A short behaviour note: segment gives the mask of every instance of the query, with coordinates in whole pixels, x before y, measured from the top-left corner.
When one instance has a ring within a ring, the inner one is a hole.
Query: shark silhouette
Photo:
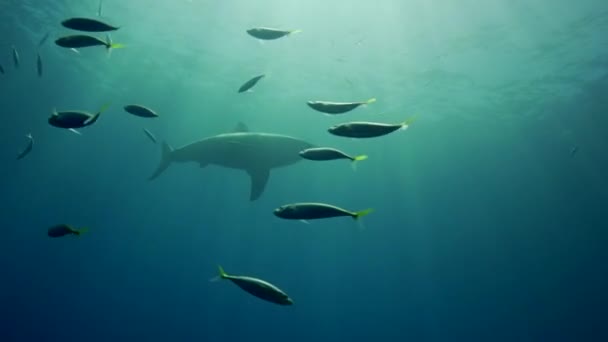
[[[299,154],[302,150],[313,147],[311,143],[292,137],[278,134],[251,132],[245,124],[239,123],[232,132],[209,137],[175,149],[165,142],[161,146],[161,160],[156,170],[149,179],[153,180],[161,174],[173,163],[194,162],[199,164],[201,168],[205,167],[210,164],[228,168],[239,169],[247,172],[251,179],[250,202],[258,199],[263,193],[269,178],[271,169],[287,166],[302,160]]]

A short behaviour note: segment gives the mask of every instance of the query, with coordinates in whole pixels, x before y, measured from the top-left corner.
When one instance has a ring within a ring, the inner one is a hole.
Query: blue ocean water
[[[412,1],[282,0],[103,1],[101,19],[121,27],[111,34],[113,41],[127,46],[108,55],[103,47],[81,48],[78,53],[56,46],[55,39],[74,32],[59,25],[62,20],[76,16],[97,17],[98,1],[5,0],[0,2],[0,64],[6,72],[0,75],[1,134],[0,341],[608,341],[608,251],[608,190],[607,119],[608,107],[608,2],[587,0]],[[147,180],[159,163],[162,140],[176,147],[232,130],[241,121],[253,131],[284,134],[369,157],[354,172],[347,161],[315,162],[305,160],[271,172],[269,183],[260,199],[249,202],[249,178],[244,172],[210,165],[172,164],[156,181]],[[361,231],[351,219],[341,218],[303,222],[282,220],[272,214],[273,209],[288,202],[326,202],[354,210],[374,208]],[[279,306],[251,296],[228,281],[211,282],[219,264],[230,274],[256,276],[279,286],[293,298],[294,306]],[[326,128],[347,121],[401,122],[415,116],[409,129],[374,139],[350,139],[329,135]],[[79,130],[81,136],[46,123],[53,110],[79,109],[94,112],[106,104],[111,104],[94,125]],[[305,106],[308,100],[359,101],[375,97],[378,102],[332,118]],[[261,26],[303,30],[297,34],[263,43],[245,33],[247,29]],[[80,237],[48,238],[47,228],[62,223],[91,229]],[[128,115],[121,107],[131,103],[142,103],[159,112],[160,118],[150,119]],[[259,73],[268,75],[249,93],[236,93],[241,84]],[[31,132],[36,142],[31,153],[22,160],[15,160]],[[154,146],[141,129],[153,131],[160,143]],[[36,76],[37,52],[43,61],[43,77]],[[13,66],[12,45],[20,54],[19,68]],[[47,43],[37,47],[44,34],[50,33]]]

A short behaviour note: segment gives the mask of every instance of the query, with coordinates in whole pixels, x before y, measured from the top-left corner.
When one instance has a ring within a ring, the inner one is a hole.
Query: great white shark
[[[268,133],[250,132],[245,124],[239,123],[232,132],[211,136],[176,149],[164,142],[161,149],[161,160],[156,170],[149,179],[153,180],[161,174],[173,163],[195,162],[199,164],[201,168],[211,164],[228,168],[244,170],[250,177],[251,181],[250,198],[251,202],[258,199],[263,193],[269,178],[271,169],[287,166],[302,160],[298,152],[315,146],[310,143],[290,136]]]

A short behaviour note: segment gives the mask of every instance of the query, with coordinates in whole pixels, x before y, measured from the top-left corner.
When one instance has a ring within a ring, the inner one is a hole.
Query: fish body
[[[173,150],[167,143],[163,142],[161,160],[155,172],[149,179],[153,180],[161,174],[173,163],[195,162],[204,167],[210,164],[245,171],[250,177],[251,184],[250,193],[250,200],[253,201],[259,198],[263,192],[270,176],[270,171],[275,168],[285,167],[297,163],[302,159],[297,152],[314,146],[305,141],[292,137],[278,134],[250,132],[245,125],[239,124],[233,132],[212,136]]]
[[[19,68],[20,63],[20,59],[19,54],[15,47],[13,45],[12,50],[12,52],[13,60],[15,68]]]
[[[18,160],[22,159],[26,156],[32,151],[34,143],[34,140],[32,134],[31,133],[26,135],[27,139],[28,137],[28,142],[25,148],[18,154],[17,159]]]
[[[282,30],[273,28],[261,27],[256,28],[252,28],[245,31],[250,35],[258,39],[265,40],[273,40],[278,39],[285,36],[301,32],[301,30]]]
[[[307,104],[312,109],[328,114],[342,114],[351,111],[359,106],[374,103],[377,99],[373,98],[366,101],[360,102],[341,102],[319,101],[308,101]]]
[[[88,228],[83,228],[77,229],[65,224],[59,224],[48,229],[47,235],[52,238],[64,237],[65,236],[70,235],[74,235],[79,236],[84,233],[88,231]]]
[[[256,278],[245,276],[241,276],[229,275],[223,270],[221,266],[218,266],[219,270],[219,275],[221,279],[226,279],[231,281],[243,290],[256,297],[280,305],[292,305],[293,301],[287,294],[276,286],[266,281]]]
[[[260,75],[255,77],[254,77],[246,82],[239,88],[238,92],[241,93],[249,91],[252,88],[264,77],[266,76],[264,75]]]
[[[87,35],[72,35],[70,36],[66,36],[59,38],[55,41],[56,45],[66,48],[74,49],[97,46],[105,46],[107,50],[125,47],[121,44],[112,43],[111,38],[107,37],[106,41],[99,39],[99,38]]]
[[[156,138],[149,130],[144,128],[143,130],[146,135],[153,143],[157,143],[157,139]]]
[[[39,48],[47,41],[50,35],[50,32],[47,32],[39,42],[38,47]]]
[[[328,129],[329,133],[337,136],[355,138],[368,138],[377,137],[389,134],[398,130],[404,130],[408,128],[413,120],[410,119],[402,123],[396,124],[390,124],[371,122],[353,122],[345,123],[333,126]]]
[[[62,26],[70,29],[87,32],[105,32],[118,30],[119,28],[95,19],[78,17],[67,19],[61,22]]]
[[[42,77],[43,73],[43,66],[40,54],[37,54],[37,73],[39,77]]]
[[[105,111],[110,105],[104,105],[96,114],[92,114],[87,112],[81,111],[64,111],[60,112],[54,111],[48,120],[49,124],[55,127],[69,129],[73,129],[85,127],[94,124],[98,119],[101,113]]]
[[[372,212],[372,209],[368,209],[356,212],[351,211],[331,205],[322,203],[295,203],[284,205],[274,210],[274,215],[282,219],[299,220],[324,219],[328,218],[348,216],[354,219],[358,219]]]
[[[363,155],[357,156],[351,156],[339,150],[334,148],[324,147],[320,147],[316,148],[311,148],[300,151],[299,154],[302,158],[310,160],[319,161],[325,161],[343,159],[347,159],[353,161],[358,161],[367,159],[367,156]]]
[[[151,118],[155,118],[159,116],[157,113],[150,109],[144,106],[135,104],[133,105],[128,105],[124,106],[124,110],[129,113],[140,117]]]

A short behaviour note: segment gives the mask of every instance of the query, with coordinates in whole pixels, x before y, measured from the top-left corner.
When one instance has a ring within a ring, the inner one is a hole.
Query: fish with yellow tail
[[[401,123],[391,124],[372,122],[351,122],[340,124],[333,126],[328,129],[329,133],[337,136],[353,138],[372,138],[386,135],[399,130],[406,130],[414,120],[411,118]]]
[[[316,148],[310,148],[300,151],[299,154],[302,158],[315,161],[326,161],[343,159],[350,160],[352,165],[353,169],[356,169],[356,162],[368,159],[368,155],[361,155],[353,156],[349,155],[344,152],[334,148],[326,147],[318,147]]]
[[[308,224],[308,220],[317,219],[322,219],[338,217],[351,217],[359,222],[359,228],[363,230],[363,227],[359,220],[360,218],[374,212],[371,208],[359,211],[351,211],[333,205],[322,203],[295,203],[291,204],[287,204],[279,207],[274,210],[274,215],[282,219],[299,220]]]
[[[309,107],[317,111],[327,114],[342,114],[353,110],[360,106],[368,105],[376,102],[376,98],[372,98],[366,101],[352,102],[341,102],[319,101],[308,101],[307,104]]]
[[[72,226],[65,224],[59,224],[48,229],[47,235],[52,238],[57,238],[66,236],[71,235],[79,236],[84,233],[88,232],[88,228],[73,228]]]
[[[276,286],[266,281],[256,278],[245,276],[228,275],[221,266],[218,266],[219,276],[211,280],[214,281],[221,279],[227,279],[231,281],[243,290],[256,297],[280,305],[292,305],[293,301],[287,294]]]

